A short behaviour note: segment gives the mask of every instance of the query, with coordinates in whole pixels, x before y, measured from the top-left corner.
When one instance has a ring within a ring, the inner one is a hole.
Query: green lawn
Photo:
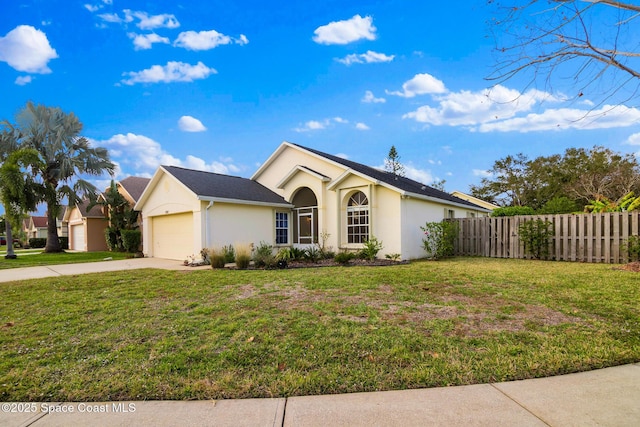
[[[422,262],[386,267],[339,267],[269,271],[241,271],[219,270],[179,271],[144,270],[54,278],[0,284],[0,401],[88,401],[165,399],[202,399],[268,397],[369,391],[470,384],[548,376],[640,361],[640,275],[607,265],[475,258],[459,258],[436,262]]]
[[[132,255],[120,252],[75,252],[53,253],[42,253],[42,249],[35,250],[16,250],[17,259],[5,259],[6,252],[0,252],[0,270],[4,269],[24,267],[76,263],[92,262],[101,261],[106,258],[119,259],[125,259]]]

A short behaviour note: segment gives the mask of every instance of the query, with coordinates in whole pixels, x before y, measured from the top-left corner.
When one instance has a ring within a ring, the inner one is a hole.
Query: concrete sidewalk
[[[212,268],[209,266],[202,266],[196,267],[184,266],[181,261],[156,258],[132,258],[123,260],[113,260],[83,263],[17,268],[0,270],[0,282],[42,278],[69,275],[85,274],[90,273],[150,268],[173,270],[185,270],[194,271],[198,269]]]
[[[152,426],[328,426],[426,426],[636,426],[640,425],[640,364],[631,364],[588,372],[538,379],[490,384],[414,390],[266,399],[206,401],[171,401],[32,404],[4,403],[0,415],[0,426],[127,426],[131,425]]]

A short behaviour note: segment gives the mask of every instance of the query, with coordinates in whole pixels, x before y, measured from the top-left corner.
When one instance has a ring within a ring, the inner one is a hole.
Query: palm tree
[[[99,176],[106,172],[113,176],[115,166],[109,159],[107,149],[100,147],[92,147],[87,139],[81,136],[82,124],[74,113],[66,113],[58,107],[47,107],[30,102],[17,114],[17,124],[14,128],[14,138],[19,148],[31,148],[37,152],[40,160],[30,167],[32,175],[38,178],[42,192],[41,200],[47,204],[48,230],[45,252],[62,252],[58,237],[56,220],[60,213],[63,200],[66,199],[71,206],[83,198],[94,200],[99,193],[94,185],[80,177],[86,175]]]

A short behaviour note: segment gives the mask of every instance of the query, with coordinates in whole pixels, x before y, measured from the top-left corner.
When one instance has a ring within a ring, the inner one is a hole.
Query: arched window
[[[350,196],[347,206],[347,229],[348,243],[365,243],[369,238],[369,203],[366,196],[363,192],[359,191]]]

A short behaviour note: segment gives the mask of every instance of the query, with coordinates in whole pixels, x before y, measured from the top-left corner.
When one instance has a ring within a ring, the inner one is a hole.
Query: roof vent
[[[424,190],[422,191],[426,190],[426,186],[423,185],[421,188],[421,190]]]

